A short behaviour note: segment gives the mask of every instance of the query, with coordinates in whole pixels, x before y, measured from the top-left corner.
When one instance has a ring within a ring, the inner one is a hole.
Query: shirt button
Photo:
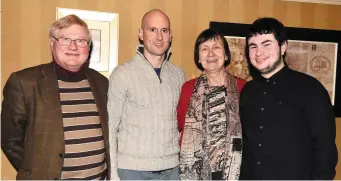
[[[264,92],[264,96],[266,93],[268,92]]]
[[[261,145],[263,144],[258,144],[259,147],[263,146]]]
[[[266,80],[266,82],[269,82],[269,80]]]
[[[261,129],[263,129],[263,126],[258,127]]]
[[[275,80],[273,83],[274,84],[276,84]]]
[[[260,165],[260,162],[257,162],[258,165]]]
[[[261,108],[261,111],[264,111],[264,108]]]

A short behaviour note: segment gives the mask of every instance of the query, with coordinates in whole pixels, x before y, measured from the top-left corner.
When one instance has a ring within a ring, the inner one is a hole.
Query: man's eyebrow
[[[261,43],[262,44],[269,43],[273,42],[270,40],[266,40]]]
[[[254,43],[250,43],[249,46],[258,46]]]
[[[269,40],[264,40],[266,41],[261,42],[262,45],[267,43],[271,43],[273,41]],[[250,43],[249,46],[257,46],[256,43]]]

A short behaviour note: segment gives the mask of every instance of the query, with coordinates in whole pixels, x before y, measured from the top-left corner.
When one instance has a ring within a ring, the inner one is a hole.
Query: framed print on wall
[[[332,103],[334,107],[334,112],[336,117],[341,117],[341,94],[337,94],[341,89],[341,31],[331,30],[314,29],[302,28],[286,27],[288,39],[288,48],[286,52],[285,60],[289,68],[312,76],[321,82],[328,92]],[[249,24],[228,23],[222,22],[210,22],[210,27],[223,35],[227,40],[230,47],[232,59],[228,69],[232,74],[246,80],[251,80],[253,68],[248,65],[245,55],[245,39],[249,25]]]
[[[87,23],[92,37],[92,46],[93,46],[91,54],[90,63],[89,67],[94,69],[98,71],[102,74],[108,78],[112,71],[118,64],[118,35],[119,21],[119,17],[117,13],[112,13],[92,11],[75,9],[57,8],[56,13],[56,18],[58,19],[71,14],[77,15],[79,17]]]

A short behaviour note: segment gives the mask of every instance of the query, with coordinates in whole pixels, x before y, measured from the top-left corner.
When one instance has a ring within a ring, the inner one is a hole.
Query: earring
[[[228,57],[225,55],[226,59],[225,60],[226,63],[228,61]]]

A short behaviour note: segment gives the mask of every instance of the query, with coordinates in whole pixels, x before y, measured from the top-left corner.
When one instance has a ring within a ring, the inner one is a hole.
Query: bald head
[[[152,21],[152,19],[158,18],[165,19],[163,20],[167,22],[169,29],[170,27],[170,21],[167,15],[162,11],[158,9],[154,9],[149,11],[143,16],[141,26],[142,30],[146,25],[147,24],[151,21]]]
[[[172,33],[170,27],[170,21],[168,17],[165,13],[158,9],[153,9],[145,14],[142,19],[141,29],[139,29],[138,34],[139,40],[144,46],[144,55],[148,61],[153,62],[159,62],[153,67],[159,68],[158,66],[164,59],[165,52],[169,48],[172,36]]]

